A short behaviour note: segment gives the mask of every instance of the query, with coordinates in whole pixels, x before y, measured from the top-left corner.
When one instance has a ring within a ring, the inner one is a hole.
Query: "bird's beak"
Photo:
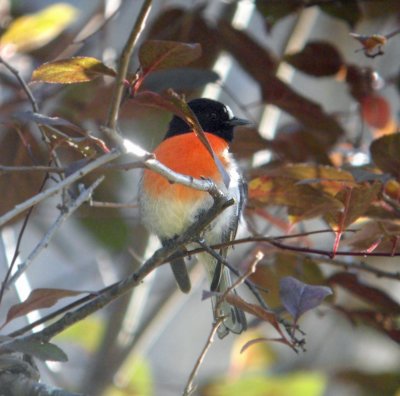
[[[252,123],[251,122],[245,119],[237,118],[238,117],[234,117],[225,123],[229,126],[232,127],[243,125],[247,125]]]

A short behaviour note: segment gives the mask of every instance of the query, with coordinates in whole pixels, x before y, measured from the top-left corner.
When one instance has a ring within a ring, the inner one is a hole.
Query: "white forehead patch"
[[[225,106],[227,111],[228,117],[229,115],[229,120],[235,117],[234,116],[234,115],[230,107],[226,105]]]

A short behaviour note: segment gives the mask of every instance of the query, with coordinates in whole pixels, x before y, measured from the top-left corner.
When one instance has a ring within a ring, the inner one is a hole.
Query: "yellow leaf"
[[[59,60],[43,64],[33,71],[32,82],[41,82],[66,84],[79,83],[91,81],[102,75],[116,76],[116,72],[112,69],[103,64],[100,60],[90,57],[74,57],[74,58]]]
[[[58,3],[48,7],[41,11],[34,14],[27,15],[20,17],[13,21],[5,32],[0,38],[0,49],[10,46],[12,51],[21,52],[27,52],[44,46],[55,38],[74,20],[77,14],[77,9],[65,3]]]

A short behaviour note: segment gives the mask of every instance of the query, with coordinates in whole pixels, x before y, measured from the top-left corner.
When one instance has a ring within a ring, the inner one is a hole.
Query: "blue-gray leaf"
[[[332,291],[329,287],[309,285],[302,282],[292,277],[283,277],[280,282],[280,297],[283,305],[296,322],[299,317],[307,311],[319,306],[327,296],[332,294]]]

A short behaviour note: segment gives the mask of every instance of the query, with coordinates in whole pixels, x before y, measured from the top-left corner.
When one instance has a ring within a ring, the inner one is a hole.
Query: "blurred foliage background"
[[[400,162],[399,101],[400,79],[400,14],[398,0],[291,0],[185,1],[161,0],[154,2],[130,63],[127,91],[121,107],[118,126],[123,136],[151,151],[162,138],[171,115],[166,109],[147,105],[141,95],[149,91],[160,95],[170,88],[189,99],[201,96],[218,99],[230,106],[236,114],[254,122],[253,128],[238,128],[232,149],[248,181],[249,194],[241,236],[251,239],[235,248],[229,259],[243,274],[260,251],[265,255],[250,279],[263,290],[262,297],[280,318],[299,325],[297,336],[306,342],[297,354],[285,344],[264,340],[278,337],[274,328],[259,317],[249,315],[249,330],[240,336],[214,341],[200,369],[195,394],[210,395],[400,396],[399,258],[400,252]],[[55,184],[114,146],[100,127],[106,124],[112,98],[119,57],[142,6],[142,1],[102,0],[87,2],[24,1],[0,0],[0,216],[9,213],[15,206]],[[6,336],[78,299],[72,291],[96,291],[132,273],[158,248],[157,241],[141,226],[136,207],[140,169],[113,169],[101,172],[106,176],[89,203],[82,205],[58,230],[36,258],[33,251],[51,228],[67,203],[100,175],[95,171],[27,212],[11,218],[1,229],[0,277],[5,280],[10,264],[29,263],[25,272],[7,289],[2,286],[0,318]],[[208,287],[194,258],[188,260],[194,288],[190,295],[179,294],[167,268],[162,267],[147,277],[142,285],[85,320],[67,329],[53,340],[68,356],[69,362],[38,362],[42,382],[82,394],[99,395],[180,395],[210,331],[212,319],[208,301],[201,301],[201,292]],[[334,293],[317,308],[296,318],[279,282],[290,275],[308,286],[330,287]],[[170,59],[169,66],[147,72],[144,59],[155,55],[145,46],[149,39],[201,45],[201,53],[194,56],[191,48]],[[32,290],[55,288],[23,306],[22,314],[10,310],[17,302],[26,301]],[[95,58],[70,70],[72,57]],[[254,296],[243,286],[239,294],[254,305]],[[35,99],[30,102],[19,78],[26,82]],[[37,356],[44,352],[30,349],[27,353]],[[53,350],[50,360],[62,360]],[[63,70],[57,62],[62,60],[68,62]]]

